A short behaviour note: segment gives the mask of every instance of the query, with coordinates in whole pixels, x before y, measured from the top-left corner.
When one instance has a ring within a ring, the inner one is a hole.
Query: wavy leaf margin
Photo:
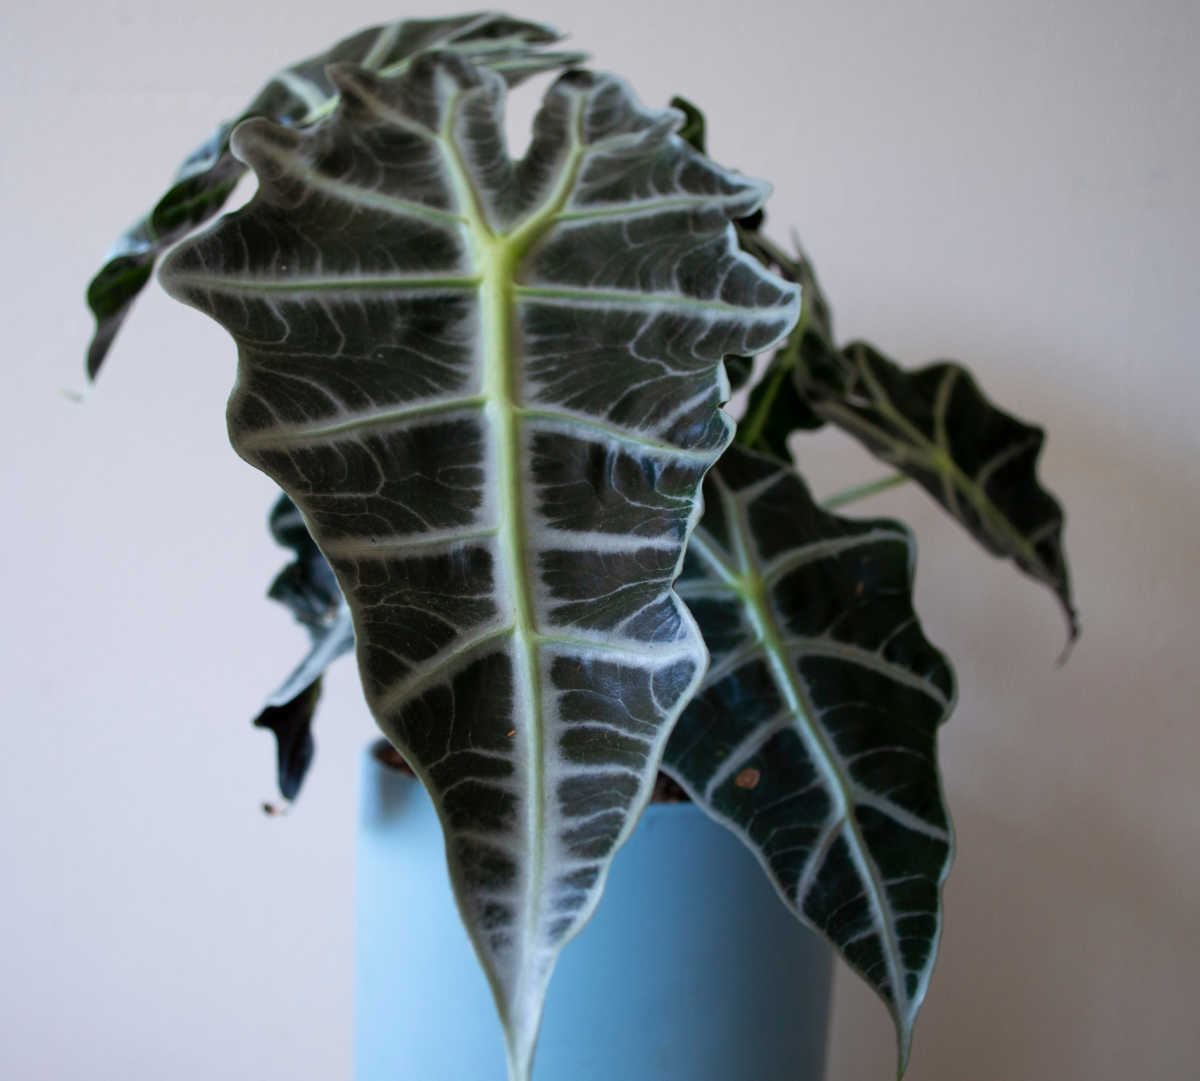
[[[732,222],[761,204],[767,187],[722,169],[675,136],[679,113],[645,111],[620,78],[577,71],[560,78],[546,96],[527,157],[514,164],[503,151],[503,79],[450,54],[425,53],[397,80],[345,65],[329,69],[341,97],[333,117],[305,133],[253,119],[238,126],[232,144],[260,177],[254,201],[170,254],[161,273],[167,291],[220,320],[239,342],[239,379],[228,413],[234,447],[288,491],[336,574],[351,608],[364,687],[378,722],[430,790],[445,828],[452,883],[505,1024],[511,1077],[527,1078],[546,985],[560,949],[582,926],[597,903],[609,863],[648,799],[669,729],[701,677],[707,655],[690,616],[671,590],[699,511],[699,483],[731,437],[723,356],[759,352],[784,338],[799,312],[796,291],[737,248]]]
[[[332,113],[337,94],[325,70],[330,63],[353,62],[386,75],[400,74],[415,55],[430,49],[450,50],[499,71],[511,86],[532,75],[584,61],[583,53],[546,51],[544,47],[561,40],[562,34],[550,27],[490,11],[438,19],[405,19],[360,30],[329,49],[278,71],[235,121],[225,122],[183,161],[167,190],[152,209],[118,237],[87,289],[86,298],[97,325],[86,356],[86,373],[94,381],[134,301],[151,278],[157,260],[174,243],[214,216],[226,202],[247,168],[230,149],[230,136],[239,121],[258,116],[296,128],[308,127]]]
[[[948,662],[924,637],[911,604],[916,542],[903,524],[883,519],[852,521],[823,512],[791,469],[734,445],[705,479],[705,515],[692,538],[677,589],[696,618],[712,657],[710,669],[668,742],[663,769],[681,784],[696,803],[749,846],[796,917],[822,934],[884,1000],[896,1023],[900,1072],[907,1063],[915,1019],[928,987],[941,933],[941,890],[953,856],[953,838],[936,761],[936,734],[954,706],[954,677]]]

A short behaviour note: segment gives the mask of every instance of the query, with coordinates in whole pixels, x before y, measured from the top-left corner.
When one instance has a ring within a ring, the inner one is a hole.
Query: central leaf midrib
[[[528,755],[527,826],[535,843],[530,846],[530,865],[525,909],[526,941],[533,941],[536,929],[529,926],[532,917],[530,899],[539,893],[543,869],[540,845],[535,842],[544,832],[542,769],[544,750],[541,695],[536,676],[536,627],[530,587],[530,568],[524,543],[524,506],[520,460],[520,422],[516,412],[516,374],[512,354],[511,254],[504,241],[477,233],[474,221],[472,230],[482,277],[479,299],[484,350],[483,406],[491,438],[498,477],[497,508],[500,550],[506,584],[513,606],[513,630],[516,659],[520,672],[513,681],[524,687],[524,700],[530,715],[526,726],[513,719],[519,739],[523,736]]]
[[[853,411],[832,400],[820,403],[817,408],[832,413],[849,426],[864,429],[885,444],[889,444],[915,465],[950,481],[971,504],[981,518],[1002,541],[1007,540],[1014,553],[1052,582],[1057,580],[1026,539],[980,487],[958,465],[948,447],[942,447],[922,434],[895,406],[864,360],[855,360],[877,410],[910,437],[908,445]]]
[[[751,536],[742,503],[719,479],[714,478],[730,527],[730,535],[738,568],[729,568],[707,545],[702,549],[718,573],[726,577],[742,599],[774,676],[795,716],[804,722],[796,726],[797,733],[809,747],[836,795],[840,821],[849,837],[852,860],[871,887],[868,891],[885,945],[884,954],[892,978],[894,1007],[907,1020],[909,1002],[900,952],[884,908],[891,907],[853,812],[853,783],[846,773],[836,752],[813,719],[817,715],[792,672],[782,633],[766,595],[767,587],[751,558],[748,546]]]
[[[526,549],[521,446],[522,408],[518,349],[515,341],[516,271],[525,255],[554,223],[554,218],[567,202],[583,152],[580,129],[582,102],[577,99],[571,125],[570,140],[557,183],[541,204],[505,232],[494,230],[454,138],[459,94],[448,102],[439,140],[464,213],[472,258],[478,275],[483,375],[481,389],[497,476],[498,541],[504,579],[512,602],[515,664],[514,683],[523,687],[529,715],[526,726],[514,721],[518,740],[523,736],[527,754],[526,823],[530,864],[525,878],[520,937],[530,946],[537,941],[538,913],[536,899],[541,895],[544,866],[542,843],[545,831],[544,784],[545,733],[536,654],[541,640],[536,623],[531,582],[532,570]],[[512,1031],[506,1023],[511,1074],[526,1077],[533,1047],[533,1033]],[[517,974],[516,998],[529,994],[527,960],[522,956]],[[509,1004],[497,993],[497,1006],[507,1019]]]

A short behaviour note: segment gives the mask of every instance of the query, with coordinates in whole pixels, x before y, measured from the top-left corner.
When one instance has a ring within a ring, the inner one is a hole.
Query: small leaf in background
[[[678,136],[701,154],[707,153],[706,146],[706,125],[704,115],[699,108],[686,99],[680,96],[674,96],[670,102],[670,106],[684,113],[685,120],[683,125],[678,132]]]
[[[783,340],[799,312],[796,290],[738,249],[731,223],[759,206],[767,188],[704,158],[674,134],[678,114],[645,110],[620,78],[577,70],[560,77],[544,98],[526,157],[513,162],[504,149],[504,80],[456,55],[427,52],[396,79],[344,64],[330,68],[341,101],[327,121],[303,132],[256,119],[238,125],[233,145],[259,176],[253,201],[171,252],[161,274],[167,291],[222,322],[239,343],[239,378],[227,413],[233,446],[295,498],[349,601],[366,697],[380,725],[430,792],[442,822],[457,901],[498,1003],[514,1081],[527,1080],[547,983],[560,950],[591,916],[612,858],[648,800],[668,733],[703,674],[705,646],[672,587],[698,514],[701,479],[731,439],[722,358],[761,352]]]
[[[268,596],[288,607],[299,622],[311,627],[327,624],[343,599],[332,570],[312,538],[297,507],[286,494],[281,494],[270,512],[268,524],[271,535],[280,545],[293,549],[296,558],[279,572],[268,591]]]
[[[277,775],[280,794],[289,803],[295,800],[315,754],[315,744],[312,734],[312,726],[315,710],[321,694],[321,676],[318,677],[280,706],[267,706],[253,721],[254,726],[270,730],[275,737],[277,748]],[[268,802],[263,808],[269,813],[277,813],[277,808]]]
[[[268,595],[288,607],[309,633],[311,647],[299,665],[270,697],[253,724],[270,730],[276,738],[278,787],[285,801],[295,800],[315,754],[312,724],[321,689],[321,677],[330,664],[354,647],[354,636],[349,611],[330,567],[312,539],[298,509],[286,495],[281,495],[270,513],[269,526],[273,537],[282,545],[291,548],[297,557],[276,576]]]
[[[1068,623],[1069,646],[1080,633],[1063,543],[1064,512],[1057,500],[1039,484],[1036,472],[1045,432],[998,409],[983,395],[969,371],[957,364],[943,361],[907,372],[868,344],[859,342],[842,349],[841,392],[816,399],[816,411],[861,441],[867,449],[920,484],[994,556],[1011,559],[1024,573],[1048,586],[1059,599]]]
[[[956,697],[952,670],[943,655],[925,639],[911,603],[915,545],[906,527],[890,520],[851,521],[823,512],[791,469],[734,445],[704,481],[705,515],[692,538],[677,589],[697,620],[711,655],[710,669],[668,742],[664,767],[702,808],[740,837],[763,864],[785,902],[799,918],[825,936],[887,1003],[897,1026],[901,1071],[907,1061],[913,1026],[936,958],[941,928],[940,890],[952,859],[952,838],[936,760],[936,736]]]
[[[321,53],[282,70],[264,87],[237,120],[261,116],[296,128],[311,125],[331,112],[337,96],[325,70],[330,63],[350,61],[389,75],[402,71],[414,55],[433,48],[451,51],[497,70],[512,85],[532,75],[583,61],[583,54],[545,51],[544,47],[562,39],[554,29],[496,13],[482,13],[440,19],[404,20],[362,30]],[[168,247],[219,212],[247,168],[231,151],[229,139],[236,122],[225,122],[183,162],[169,188],[147,216],[140,219],[118,238],[87,290],[87,301],[98,323],[87,356],[87,376],[94,380],[132,304],[151,277],[157,259]]]
[[[833,423],[859,440],[871,452],[920,484],[991,554],[1011,560],[1026,574],[1049,587],[1059,600],[1068,624],[1068,650],[1080,633],[1063,541],[1064,515],[1060,504],[1039,482],[1036,469],[1045,433],[992,405],[964,366],[942,361],[910,372],[867,343],[855,342],[842,349],[836,348],[829,308],[804,253],[789,256],[756,232],[741,232],[743,248],[802,287],[803,310],[796,330],[779,350],[751,396],[738,435],[739,444],[789,461],[787,441],[791,433]]]
[[[791,461],[787,440],[795,431],[820,429],[826,421],[816,412],[805,388],[812,385],[812,376],[799,377],[799,373],[820,373],[827,378],[837,373],[832,361],[836,353],[831,312],[809,260],[800,252],[793,258],[785,255],[757,228],[741,227],[738,232],[742,248],[769,266],[775,266],[784,277],[800,285],[802,308],[796,328],[772,359],[770,365],[751,392],[743,420],[739,423],[737,442],[748,449],[771,455],[783,462]]]

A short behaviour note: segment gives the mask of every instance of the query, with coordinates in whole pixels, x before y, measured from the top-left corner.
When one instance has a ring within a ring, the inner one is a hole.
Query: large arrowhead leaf
[[[253,120],[238,127],[232,145],[257,171],[261,188],[250,205],[174,251],[162,270],[167,290],[219,319],[239,341],[239,377],[228,415],[237,451],[275,478],[296,502],[350,602],[365,693],[378,721],[430,790],[447,833],[448,862],[464,919],[491,982],[507,1034],[511,1076],[526,1078],[547,981],[559,951],[594,909],[610,860],[647,800],[668,731],[700,680],[706,657],[702,639],[671,588],[698,513],[701,478],[730,440],[721,357],[758,352],[782,339],[798,314],[796,291],[740,251],[730,222],[760,204],[766,187],[720,168],[673,135],[678,113],[645,111],[619,79],[573,71],[553,85],[538,115],[528,156],[512,163],[502,139],[503,80],[452,56],[429,54],[393,81],[345,65],[330,71],[342,97],[336,114],[308,133]]]
[[[934,755],[937,731],[952,707],[955,681],[945,657],[924,638],[911,604],[914,544],[905,526],[888,520],[851,521],[825,513],[815,505],[803,483],[791,470],[735,446],[729,449],[704,483],[705,514],[690,543],[678,588],[702,629],[713,661],[697,696],[682,714],[667,749],[664,767],[706,811],[740,836],[762,862],[784,900],[802,920],[822,933],[885,1000],[896,1022],[903,1071],[914,1023],[935,959],[941,927],[940,890],[952,857],[952,839]]]
[[[309,633],[311,647],[305,658],[269,698],[253,725],[271,730],[276,739],[278,784],[281,795],[288,801],[295,800],[316,751],[312,733],[313,716],[320,697],[322,676],[328,665],[354,648],[354,635],[349,610],[328,563],[312,539],[297,508],[286,495],[279,496],[268,521],[275,540],[293,550],[296,558],[276,576],[268,595],[288,607]]]
[[[1046,433],[1001,410],[986,398],[969,372],[956,362],[940,362],[913,370],[906,370],[864,341],[836,348],[828,308],[807,257],[788,257],[763,238],[743,235],[743,243],[766,264],[779,267],[787,278],[801,283],[806,300],[805,310],[790,340],[780,349],[749,404],[738,442],[787,459],[786,438],[794,431],[831,421],[861,441],[867,449],[921,485],[991,554],[1012,560],[1024,573],[1050,587],[1060,602],[1068,623],[1069,646],[1079,633],[1063,539],[1064,513],[1058,501],[1038,482],[1037,466]]]
[[[402,72],[416,54],[429,49],[449,50],[496,69],[512,84],[535,73],[582,61],[582,54],[543,51],[543,47],[561,39],[552,28],[496,13],[480,13],[439,19],[403,20],[362,30],[321,53],[282,70],[269,81],[238,118],[263,117],[294,127],[307,127],[329,114],[336,104],[336,92],[324,70],[330,63],[352,62],[389,75]],[[147,216],[140,219],[117,239],[102,268],[89,285],[87,299],[98,324],[87,357],[87,376],[94,379],[134,300],[150,278],[156,260],[171,245],[220,211],[246,168],[231,152],[228,138],[237,121],[225,123],[183,162],[167,191]]]

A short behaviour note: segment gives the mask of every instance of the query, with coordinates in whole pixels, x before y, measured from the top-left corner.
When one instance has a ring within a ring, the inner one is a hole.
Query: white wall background
[[[1051,431],[1042,476],[1063,499],[1085,635],[1066,669],[1054,669],[1064,630],[1049,594],[974,548],[919,491],[897,490],[870,507],[909,518],[923,542],[918,596],[929,634],[955,657],[962,702],[944,737],[945,773],[961,851],[947,890],[945,947],[916,1036],[910,1081],[1193,1078],[1200,1055],[1196,974],[1200,966],[1200,743],[1196,723],[1200,524],[1197,333],[1200,232],[1200,8],[1191,0],[1093,0],[757,2],[527,2],[520,13],[556,21],[602,64],[625,72],[651,104],[682,91],[706,107],[717,157],[777,183],[771,218],[778,238],[795,224],[817,261],[844,335],[868,336],[911,364],[946,355],[968,360],[993,398]],[[245,723],[304,641],[284,612],[259,599],[280,558],[261,525],[273,489],[224,445],[223,402],[233,375],[233,349],[218,327],[149,290],[85,406],[70,404],[90,326],[80,295],[114,233],[151,203],[180,157],[246,100],[270,71],[372,21],[456,10],[435,0],[405,13],[377,0],[281,4],[45,0],[6,9],[0,64],[6,415],[0,464],[5,512],[3,742],[0,769],[0,1076],[11,1079],[326,1081],[349,1076],[352,839],[357,755],[371,732],[348,663],[335,673],[322,716],[318,765],[293,816],[269,821],[256,808],[271,791],[271,741]],[[888,1079],[894,1046],[884,1010],[845,972],[837,983],[829,1078]],[[818,492],[877,473],[861,453],[839,437],[819,436],[804,457]]]

